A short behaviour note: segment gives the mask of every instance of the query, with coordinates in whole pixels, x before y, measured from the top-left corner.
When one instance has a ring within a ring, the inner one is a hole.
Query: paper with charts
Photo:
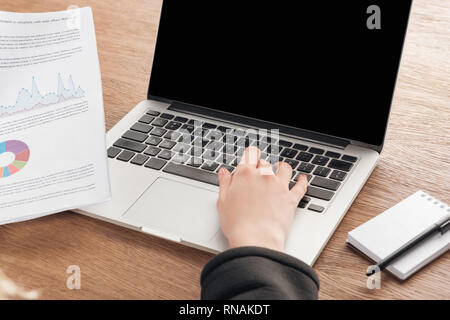
[[[14,13],[0,12],[0,224],[15,222],[105,201],[110,198],[110,192],[105,141],[105,128],[101,81],[92,13],[90,7],[53,13]]]

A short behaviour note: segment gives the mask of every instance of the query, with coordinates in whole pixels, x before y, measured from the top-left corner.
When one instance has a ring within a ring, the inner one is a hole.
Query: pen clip
[[[448,231],[450,230],[450,220],[449,220],[445,222],[441,225],[440,226],[440,231],[441,235],[442,235]]]

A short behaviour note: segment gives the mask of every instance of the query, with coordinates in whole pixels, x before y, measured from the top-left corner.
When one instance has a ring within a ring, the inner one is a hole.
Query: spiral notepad
[[[360,251],[372,260],[378,262],[396,250],[429,227],[450,213],[450,209],[448,205],[443,203],[422,191],[419,191],[389,209],[355,229],[349,232],[347,242],[352,246]],[[437,233],[416,246],[395,261],[389,266],[386,269],[399,278],[404,280],[421,268],[450,249],[450,231],[443,234]]]

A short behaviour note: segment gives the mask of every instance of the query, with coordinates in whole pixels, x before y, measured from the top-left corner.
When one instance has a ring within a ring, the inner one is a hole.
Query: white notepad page
[[[378,262],[389,255],[448,214],[450,214],[450,207],[422,191],[419,191],[399,203],[350,232],[349,231],[347,242],[373,260]],[[442,235],[441,233],[437,233],[416,246],[399,258],[389,266],[386,269],[402,280],[406,279],[415,272],[445,252],[450,249],[450,231]]]

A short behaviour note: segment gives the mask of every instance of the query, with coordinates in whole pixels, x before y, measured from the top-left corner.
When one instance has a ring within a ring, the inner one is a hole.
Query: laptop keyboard
[[[300,174],[306,174],[308,179],[308,188],[306,194],[297,206],[317,212],[323,212],[326,208],[315,203],[313,199],[319,199],[327,202],[331,200],[357,161],[356,157],[285,140],[273,141],[272,137],[257,137],[255,133],[248,134],[243,130],[230,128],[157,111],[149,110],[107,150],[108,157],[135,165],[171,174],[218,186],[217,172],[223,167],[233,173],[246,147],[253,145],[258,147],[261,151],[261,158],[273,163],[280,161],[287,162],[293,169],[293,175],[289,187],[294,186]]]

